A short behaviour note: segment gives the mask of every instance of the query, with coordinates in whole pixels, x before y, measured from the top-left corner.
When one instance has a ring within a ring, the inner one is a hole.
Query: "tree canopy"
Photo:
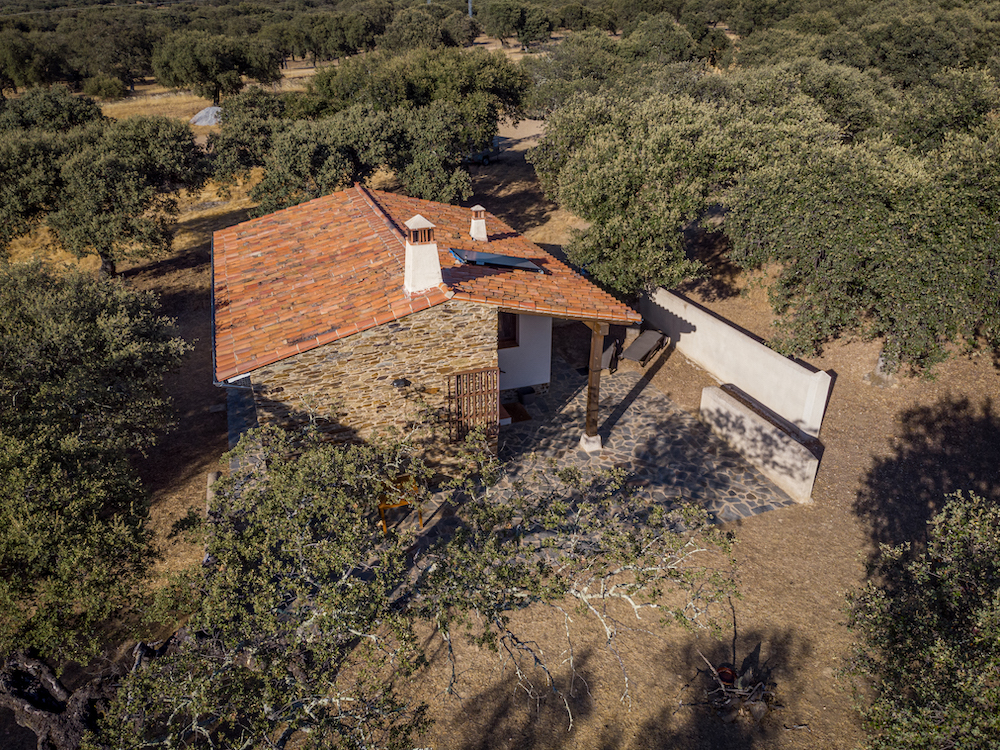
[[[5,199],[0,203],[0,250],[6,251],[10,241],[43,223],[51,228],[59,245],[76,255],[99,254],[104,268],[113,274],[116,260],[164,252],[170,245],[172,216],[176,213],[176,198],[182,189],[201,185],[207,173],[202,151],[195,145],[191,131],[183,122],[161,117],[138,117],[117,121],[104,118],[91,100],[69,96],[63,89],[30,91],[10,103],[0,114],[0,131],[6,134],[0,146],[0,161],[6,178],[0,188]]]
[[[469,154],[492,143],[501,119],[517,121],[529,82],[524,73],[502,55],[476,51],[419,48],[398,56],[375,53],[320,71],[307,94],[279,98],[256,89],[232,98],[224,109],[221,129],[209,139],[218,176],[224,180],[247,173],[252,167],[264,166],[264,177],[251,194],[260,202],[257,211],[263,213],[326,194],[361,180],[379,168],[392,169],[409,195],[452,203],[471,194],[470,178],[461,161]]]
[[[430,536],[384,535],[377,514],[377,498],[401,472],[426,489],[431,473],[405,443],[381,442],[360,446],[314,445],[293,451],[287,434],[266,430],[241,441],[239,469],[217,487],[208,522],[208,564],[177,581],[171,600],[192,618],[160,656],[148,660],[126,678],[104,720],[105,741],[115,748],[138,747],[152,736],[201,748],[223,739],[230,744],[271,742],[282,748],[301,732],[316,746],[410,748],[427,719],[425,706],[398,688],[426,662],[417,626],[431,624],[446,646],[461,638],[492,649],[503,658],[523,660],[524,679],[547,683],[554,664],[532,644],[533,635],[513,627],[511,613],[528,606],[560,606],[566,597],[603,624],[611,644],[624,635],[608,607],[660,611],[666,621],[708,625],[715,602],[724,601],[732,586],[728,538],[691,507],[670,511],[633,505],[621,493],[621,477],[605,475],[590,479],[572,472],[556,477],[543,470],[515,492],[500,495],[489,487],[496,468],[492,461],[474,452],[452,489],[456,516]]]
[[[769,267],[778,274],[770,296],[780,319],[773,343],[786,354],[811,354],[833,337],[854,334],[885,339],[885,362],[926,370],[955,348],[1000,347],[997,283],[997,223],[993,219],[1000,196],[991,174],[998,168],[996,113],[1000,89],[988,67],[962,67],[967,58],[956,53],[937,66],[923,64],[919,81],[890,68],[858,67],[813,57],[797,57],[716,73],[693,61],[653,67],[623,53],[628,43],[650,19],[638,19],[633,33],[617,42],[585,34],[532,69],[543,83],[533,94],[539,113],[549,112],[545,137],[529,156],[550,196],[592,223],[569,247],[570,257],[612,288],[628,294],[650,285],[672,285],[699,271],[686,251],[684,232],[718,205],[732,260],[749,269]]]
[[[383,51],[399,52],[422,47],[434,49],[444,46],[451,41],[445,33],[439,20],[418,6],[400,10],[377,40],[377,47]]]
[[[873,690],[874,701],[860,700],[861,710],[871,735],[867,745],[871,750],[994,747],[1000,739],[1000,691],[996,677],[1000,664],[1000,509],[977,495],[952,495],[943,509],[929,522],[926,548],[883,546],[870,569],[871,582],[851,596],[851,627],[858,638],[851,667],[861,686]]]
[[[255,39],[238,39],[196,31],[188,31],[170,36],[154,51],[152,62],[154,74],[159,82],[165,86],[194,88],[199,94],[212,99],[215,105],[219,104],[222,95],[235,93],[242,89],[244,76],[261,83],[272,83],[280,79],[280,58],[276,50],[264,41]]]
[[[477,21],[485,33],[500,40],[501,44],[505,46],[507,38],[516,37],[522,47],[527,47],[530,43],[547,40],[553,28],[553,18],[560,18],[559,10],[530,2],[519,2],[515,0],[491,0],[480,7],[477,14]],[[587,21],[602,21],[609,26],[608,20],[599,14],[588,16]],[[576,16],[581,24],[585,19],[582,12]]]
[[[10,100],[4,100],[0,108],[0,132],[19,130],[40,130],[50,132],[67,132],[74,128],[105,120],[100,108],[93,100],[86,97],[75,97],[65,86],[55,86],[50,88],[36,87],[27,90],[17,97]]]
[[[985,141],[969,136],[952,137],[932,159],[915,155],[887,142],[854,145],[836,144],[805,151],[799,157],[759,169],[734,188],[726,224],[733,246],[733,257],[750,268],[777,260],[782,269],[771,295],[777,311],[784,314],[785,347],[793,351],[810,351],[818,344],[849,331],[885,338],[884,357],[892,367],[904,362],[925,369],[946,356],[948,341],[970,347],[981,341],[1000,346],[1000,289],[996,270],[1000,257],[1000,230],[994,218],[1000,203],[995,181],[982,173],[982,164],[998,164],[997,137],[994,133]]]
[[[402,106],[419,107],[441,99],[460,105],[471,97],[481,97],[492,117],[516,121],[522,116],[522,100],[529,84],[523,71],[500,53],[490,53],[480,50],[465,52],[455,49],[426,50],[418,49],[403,55],[376,54],[344,61],[343,65],[327,68],[319,72],[312,81],[313,91],[325,113],[332,113],[360,103],[371,109],[382,111]]]
[[[5,615],[0,619],[0,655],[31,649],[49,659],[90,657],[102,648],[94,629],[131,603],[152,558],[145,522],[146,500],[128,460],[128,452],[145,450],[170,420],[170,406],[159,390],[164,372],[177,364],[187,344],[172,335],[170,321],[158,315],[154,298],[120,283],[55,274],[36,264],[0,267],[0,346],[5,354],[0,363],[0,521],[0,597]]]
[[[570,258],[589,270],[599,281],[623,292],[633,292],[649,284],[672,286],[699,271],[699,265],[686,256],[683,230],[699,218],[739,174],[769,163],[777,150],[837,139],[837,130],[824,121],[821,110],[801,97],[773,103],[765,112],[751,102],[731,96],[708,102],[697,84],[685,92],[638,101],[607,94],[577,97],[552,113],[540,145],[528,153],[548,194],[593,224],[574,239],[569,248]]]

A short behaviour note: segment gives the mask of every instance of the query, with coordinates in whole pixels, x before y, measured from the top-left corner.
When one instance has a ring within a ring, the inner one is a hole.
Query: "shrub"
[[[84,80],[83,91],[86,95],[106,100],[117,100],[125,98],[127,91],[125,84],[117,78],[101,74]]]
[[[864,588],[851,597],[850,626],[860,638],[853,655],[853,674],[871,687],[873,698],[860,709],[871,735],[869,747],[877,750],[928,748],[983,748],[1000,746],[1000,508],[973,494],[966,498],[960,493],[951,496],[944,509],[929,522],[927,548],[916,551],[909,543],[895,547],[883,546],[871,567],[872,578]]]

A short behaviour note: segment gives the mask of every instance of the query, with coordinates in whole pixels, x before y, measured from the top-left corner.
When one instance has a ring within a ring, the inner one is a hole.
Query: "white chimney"
[[[419,214],[404,223],[406,228],[404,283],[404,290],[411,295],[434,287],[443,283],[437,245],[434,239],[434,225]]]
[[[485,221],[486,211],[480,204],[472,207],[473,216],[470,231],[470,235],[473,240],[480,241],[488,241],[488,236]]]

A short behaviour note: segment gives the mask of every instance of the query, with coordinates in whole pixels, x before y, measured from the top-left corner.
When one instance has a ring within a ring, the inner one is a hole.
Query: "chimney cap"
[[[413,217],[403,224],[410,230],[431,229],[435,228],[435,225],[419,214],[418,214]]]
[[[477,204],[471,208],[472,212],[472,218],[470,230],[470,236],[473,240],[481,242],[489,242],[489,236],[486,227],[486,210],[481,205]]]

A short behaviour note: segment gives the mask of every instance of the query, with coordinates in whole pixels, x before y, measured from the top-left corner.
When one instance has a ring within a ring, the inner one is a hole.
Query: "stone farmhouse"
[[[544,391],[549,384],[553,318],[585,321],[593,330],[587,419],[582,428],[585,446],[599,448],[597,409],[603,342],[609,324],[635,324],[641,316],[478,206],[468,209],[357,186],[216,232],[213,244],[214,376],[217,384],[252,392],[257,422],[294,429],[310,423],[328,440],[359,441],[391,428],[406,429],[436,413],[436,439],[455,439],[475,425],[494,435],[501,420],[501,395]]]

